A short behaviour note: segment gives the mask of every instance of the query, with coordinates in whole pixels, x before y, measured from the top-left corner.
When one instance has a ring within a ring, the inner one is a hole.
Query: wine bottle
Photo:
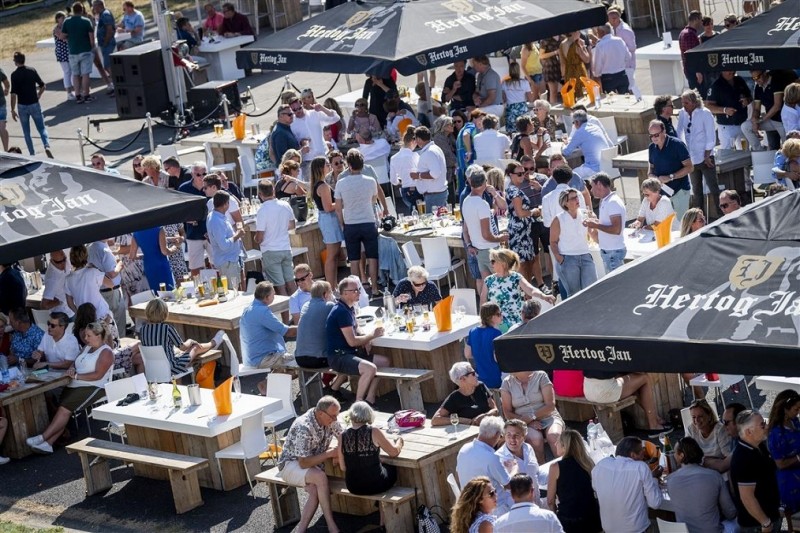
[[[174,377],[172,381],[173,385],[172,395],[173,399],[173,405],[175,409],[180,409],[182,405],[182,399],[181,394],[177,386],[176,379],[175,381]]]

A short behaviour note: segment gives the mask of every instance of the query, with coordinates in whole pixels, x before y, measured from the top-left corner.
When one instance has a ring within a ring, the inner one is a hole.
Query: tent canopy
[[[606,23],[605,7],[574,0],[373,0],[346,3],[259,40],[258,47],[248,47],[237,52],[237,63],[240,68],[257,68],[275,70],[386,75],[395,67],[404,76],[554,35]]]
[[[730,30],[722,33],[694,48],[686,53],[687,66],[692,71],[734,71],[784,69],[792,69],[800,67],[800,0],[785,0],[784,2]]]
[[[129,233],[135,230],[198,219],[204,216],[207,199],[174,191],[156,188],[136,181],[74,165],[7,154],[0,154],[0,263],[6,264],[52,251]]]
[[[800,227],[796,222],[800,216],[800,192],[789,192],[746,207],[649,256],[626,265],[532,321],[495,340],[495,352],[501,369],[506,372],[536,369],[587,369],[619,372],[638,371],[666,372],[705,371],[751,375],[766,374],[800,376]]]

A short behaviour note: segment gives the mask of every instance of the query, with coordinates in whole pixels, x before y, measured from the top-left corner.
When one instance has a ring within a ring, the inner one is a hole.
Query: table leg
[[[308,249],[306,260],[312,271],[315,277],[319,277],[324,276],[324,264],[322,263],[321,256],[322,251],[325,250],[325,245],[322,240],[322,236],[321,232],[318,228],[313,230],[304,232],[299,234],[290,234],[290,242],[292,247],[307,247]]]
[[[14,459],[20,459],[33,454],[25,441],[29,437],[40,434],[47,428],[49,421],[45,399],[43,393],[35,396],[5,405],[6,414],[9,424],[6,436],[0,449],[0,454]]]
[[[439,403],[444,400],[454,387],[448,376],[449,370],[454,363],[463,360],[460,342],[454,342],[432,351],[404,350],[389,348],[375,348],[375,352],[386,355],[391,358],[391,365],[395,367],[413,369],[426,369],[434,371],[434,377],[421,383],[422,397],[424,402],[433,403]],[[389,384],[381,391],[391,390],[391,384]]]

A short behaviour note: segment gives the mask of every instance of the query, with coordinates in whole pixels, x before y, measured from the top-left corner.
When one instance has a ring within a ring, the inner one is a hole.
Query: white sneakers
[[[218,330],[216,334],[214,336],[212,340],[213,340],[215,344],[214,348],[219,349],[221,345],[226,334],[223,330]]]
[[[0,456],[0,465],[3,465],[8,463],[9,461],[10,463],[10,458],[2,456]]]
[[[76,100],[76,96],[74,92],[68,92],[67,99],[69,101],[74,101]]]
[[[37,452],[42,453],[53,453],[53,448],[49,443],[45,441],[42,435],[38,435],[26,439],[26,442],[30,448]]]

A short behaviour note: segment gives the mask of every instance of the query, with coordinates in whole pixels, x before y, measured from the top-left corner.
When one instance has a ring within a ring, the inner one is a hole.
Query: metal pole
[[[222,101],[224,113],[224,119],[226,129],[231,129],[231,124],[229,114],[229,106],[228,108],[229,103],[227,98],[224,93],[222,96]]]
[[[86,166],[86,163],[84,150],[83,133],[81,128],[78,128],[77,131],[79,144],[79,148],[81,156],[81,162],[82,166]]]
[[[149,142],[150,151],[151,155],[155,150],[152,126],[152,120],[151,115],[148,111],[145,116],[147,125]]]
[[[346,78],[347,88],[348,86],[348,92],[352,92],[352,89],[351,82],[349,74],[345,74]]]

